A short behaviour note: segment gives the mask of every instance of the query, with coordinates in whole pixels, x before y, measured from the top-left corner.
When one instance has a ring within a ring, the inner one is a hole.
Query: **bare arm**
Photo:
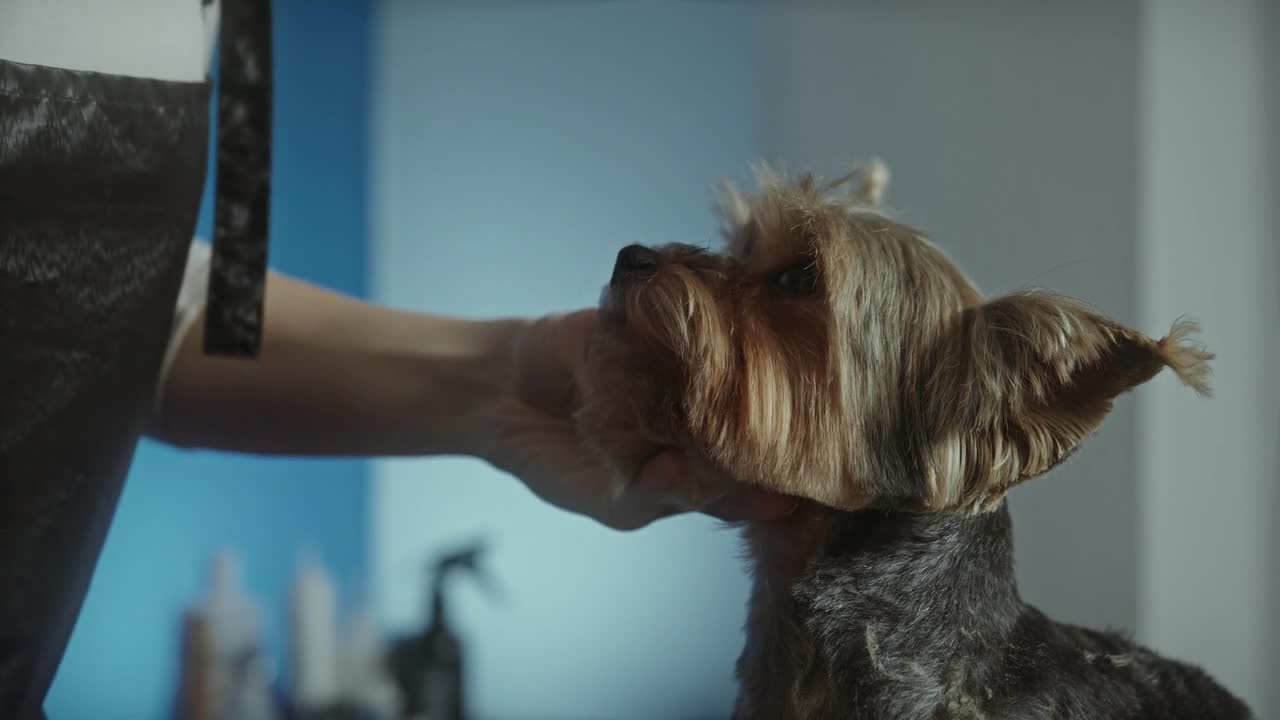
[[[272,272],[266,290],[263,345],[259,359],[251,360],[207,356],[202,352],[203,316],[185,333],[163,390],[159,415],[151,430],[153,436],[176,445],[265,454],[322,455],[390,455],[483,454],[481,424],[508,384],[512,340],[525,321],[471,321],[398,311],[354,299]]]

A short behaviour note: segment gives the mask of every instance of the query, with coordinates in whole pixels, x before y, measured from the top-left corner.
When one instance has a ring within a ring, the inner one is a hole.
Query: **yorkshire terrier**
[[[1196,325],[1181,320],[1159,341],[1117,323],[1078,301],[1046,292],[1022,292],[987,300],[949,258],[918,230],[893,220],[880,204],[888,172],[875,161],[832,183],[758,170],[759,191],[747,195],[726,184],[720,204],[727,247],[719,253],[681,244],[622,248],[603,296],[578,426],[599,453],[626,478],[665,447],[685,448],[741,481],[798,498],[799,508],[783,520],[747,524],[743,530],[754,572],[744,649],[736,664],[740,687],[734,715],[741,720],[820,718],[895,720],[1066,718],[1085,720],[1251,719],[1245,704],[1196,666],[1162,657],[1124,637],[1054,622],[1021,599],[1015,582],[1007,491],[1063,462],[1100,425],[1117,397],[1168,367],[1193,390],[1208,396],[1211,355],[1192,339]]]

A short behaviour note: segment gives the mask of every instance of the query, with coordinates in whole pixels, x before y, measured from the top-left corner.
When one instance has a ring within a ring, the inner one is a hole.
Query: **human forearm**
[[[510,378],[512,340],[524,321],[471,321],[398,311],[360,301],[273,273],[266,288],[263,348],[259,358],[247,360],[207,356],[202,352],[203,320],[198,321],[184,336],[169,374],[152,434],[160,439],[183,446],[266,454],[317,455],[381,455],[484,454],[484,423]]]

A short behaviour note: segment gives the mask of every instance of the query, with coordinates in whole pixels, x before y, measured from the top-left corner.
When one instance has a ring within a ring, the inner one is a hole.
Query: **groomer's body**
[[[318,455],[471,454],[513,473],[547,501],[619,528],[634,528],[667,514],[687,510],[686,459],[675,451],[655,458],[639,478],[609,478],[571,431],[573,376],[595,317],[590,312],[545,319],[478,322],[394,311],[353,300],[274,273],[267,280],[263,346],[255,361],[205,356],[201,341],[209,248],[191,241],[206,173],[210,87],[207,76],[219,8],[196,0],[4,0],[0,5],[0,718],[37,718],[83,600],[140,435],[147,434],[179,445],[252,452]],[[725,491],[718,503],[697,509],[728,518],[769,516],[781,510],[778,499],[744,492],[721,480]]]
[[[0,589],[0,718],[37,717],[75,622],[141,432],[146,430],[188,257],[205,174],[210,89],[205,81],[210,47],[200,0],[5,0],[0,5]]]

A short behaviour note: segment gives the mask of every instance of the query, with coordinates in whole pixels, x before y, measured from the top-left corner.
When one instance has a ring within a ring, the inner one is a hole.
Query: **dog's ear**
[[[836,179],[825,186],[824,191],[830,193],[849,184],[853,189],[845,191],[845,196],[856,205],[875,207],[881,206],[888,187],[890,175],[887,165],[876,157],[864,164],[859,166],[850,173]]]
[[[1117,396],[1150,379],[1164,367],[1171,367],[1182,381],[1202,395],[1209,395],[1210,354],[1190,338],[1199,328],[1191,321],[1177,321],[1167,337],[1156,340],[1116,323],[1075,300],[1049,294],[1029,293],[1003,297],[965,310],[942,335],[925,361],[921,434],[926,503],[931,509],[964,508],[975,510],[994,508],[1009,489],[1054,467],[1100,426]]]
[[[732,182],[723,179],[717,186],[717,200],[715,211],[721,222],[721,234],[726,244],[726,249],[729,255],[740,258],[745,256],[750,249],[745,246],[747,239],[745,231],[751,220],[751,209],[750,202]]]
[[[880,206],[887,191],[890,177],[888,166],[878,159],[874,158],[859,170],[859,181],[854,193],[855,200],[863,204],[876,207]]]

